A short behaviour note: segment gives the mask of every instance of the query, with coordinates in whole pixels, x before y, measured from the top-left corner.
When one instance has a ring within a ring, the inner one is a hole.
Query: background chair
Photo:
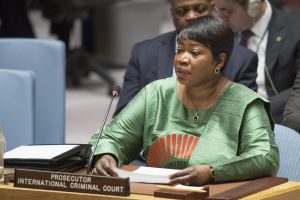
[[[6,70],[0,69],[0,125],[3,126],[5,138],[6,138],[6,150],[10,150],[16,147],[23,145],[33,144],[34,140],[34,77],[33,73],[29,71],[11,70]]]
[[[0,39],[0,68],[4,68],[24,70],[32,70],[35,74],[35,82],[36,80],[35,89],[35,127],[34,144],[61,144],[65,142],[65,47],[63,42],[53,40],[31,39]]]
[[[300,134],[294,130],[284,126],[277,124],[276,124],[274,129],[275,135],[275,140],[279,147],[280,157],[280,165],[279,170],[277,176],[281,177],[285,177],[289,179],[291,181],[300,181]]]

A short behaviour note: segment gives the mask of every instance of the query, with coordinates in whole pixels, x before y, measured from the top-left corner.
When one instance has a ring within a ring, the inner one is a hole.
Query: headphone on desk
[[[248,0],[247,8],[247,12],[249,16],[254,18],[255,17],[258,15],[260,7],[261,0]]]

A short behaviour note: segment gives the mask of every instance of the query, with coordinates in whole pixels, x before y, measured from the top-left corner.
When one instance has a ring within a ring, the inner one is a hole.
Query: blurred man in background
[[[284,110],[282,124],[291,128],[299,132],[300,134],[300,71],[299,71],[296,77],[295,82],[293,88],[286,105]]]
[[[257,71],[258,76],[256,80],[258,87],[258,93],[270,100],[271,104],[271,111],[273,118],[276,123],[281,123],[283,110],[287,101],[297,73],[300,67],[300,24],[298,19],[286,13],[271,6],[267,0],[214,0],[215,6],[214,14],[226,21],[237,34],[237,41],[241,44],[252,50],[258,54],[259,60]]]

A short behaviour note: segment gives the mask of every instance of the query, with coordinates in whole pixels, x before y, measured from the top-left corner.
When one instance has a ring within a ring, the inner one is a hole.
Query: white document
[[[173,174],[180,170],[170,169],[161,168],[145,167],[139,167],[138,169],[131,172],[120,169],[115,169],[119,176],[120,177],[126,178],[128,177],[130,178],[130,182],[152,183],[167,184],[169,181],[169,175]]]
[[[14,149],[5,153],[4,155],[4,159],[51,159],[68,151],[80,145],[31,145],[27,146],[21,146]]]
[[[178,184],[174,186],[174,188],[178,188],[182,189],[193,190],[197,191],[205,189],[203,188],[205,187],[197,186],[188,186],[180,184]]]

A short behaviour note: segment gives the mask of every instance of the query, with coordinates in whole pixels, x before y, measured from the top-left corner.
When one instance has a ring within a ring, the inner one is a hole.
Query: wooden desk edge
[[[250,195],[241,199],[242,200],[248,200],[259,199],[263,199],[273,197],[279,195],[297,190],[300,190],[300,182],[290,181],[273,187],[257,193],[255,194]]]
[[[158,198],[153,196],[137,194],[131,194],[128,197],[116,196],[105,195],[97,194],[81,193],[69,192],[50,190],[32,189],[26,188],[18,188],[13,186],[13,183],[9,183],[8,185],[0,185],[0,195],[2,200],[2,198],[6,199],[10,199],[10,197],[14,197],[14,199],[20,199],[20,196],[22,196],[22,200],[30,200],[37,199],[50,200],[55,199],[74,200],[74,196],[75,197],[81,200],[104,200],[108,199],[113,200],[151,200],[155,199],[156,200],[164,200],[167,198]]]
[[[136,194],[132,194],[128,197],[110,196],[82,193],[66,192],[50,190],[41,190],[37,189],[19,188],[13,187],[12,182],[8,185],[0,185],[0,196],[6,199],[9,197],[15,197],[15,199],[19,199],[21,195],[23,200],[28,200],[37,199],[50,200],[55,199],[74,200],[74,197],[79,198],[82,200],[100,200],[105,199],[122,200],[126,199],[131,200],[154,200],[152,199],[161,200],[166,198],[159,198],[151,196],[145,195]],[[268,198],[298,190],[300,190],[300,182],[295,182],[291,181],[273,187],[249,196],[242,198],[242,200],[263,199]]]

